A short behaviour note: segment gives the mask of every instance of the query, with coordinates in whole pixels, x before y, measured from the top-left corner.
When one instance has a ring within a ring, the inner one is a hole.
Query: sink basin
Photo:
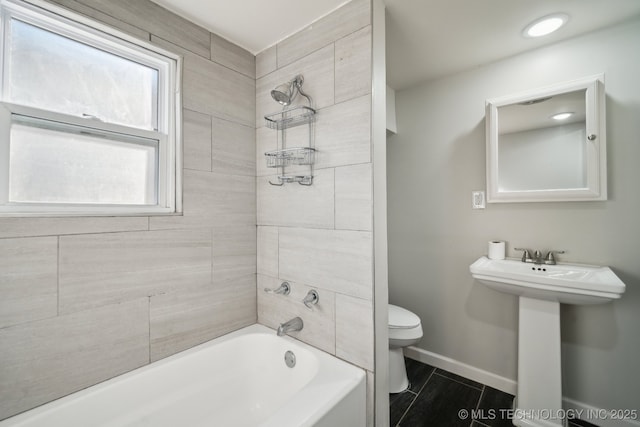
[[[470,271],[473,277],[490,288],[503,292],[526,297],[558,302],[568,304],[593,304],[604,303],[621,297],[625,290],[625,284],[607,267],[592,266],[576,264],[538,265],[509,259],[501,260],[492,260],[484,256],[470,265]]]
[[[567,422],[561,416],[556,419],[545,418],[543,414],[562,414],[562,405],[560,304],[591,304],[604,303],[621,297],[625,290],[625,285],[609,268],[576,264],[540,265],[513,260],[492,260],[484,256],[472,263],[469,270],[474,278],[490,288],[519,296],[518,339],[518,374],[513,425],[520,427],[565,427]]]

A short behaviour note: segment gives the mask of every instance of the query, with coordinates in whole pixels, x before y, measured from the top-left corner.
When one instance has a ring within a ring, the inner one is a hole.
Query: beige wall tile
[[[256,132],[256,176],[263,176],[272,175],[278,171],[274,168],[270,168],[266,166],[266,159],[264,153],[275,150],[277,149],[278,139],[278,133],[274,130],[266,127],[257,127]],[[259,126],[262,124],[258,123]]]
[[[122,0],[78,0],[83,4],[91,7],[120,20],[133,25],[182,47],[203,57],[210,58],[210,33],[203,28],[171,12],[148,0],[138,0],[134,1]]]
[[[212,168],[213,172],[240,175],[255,176],[256,170],[256,146],[255,141],[256,135],[254,127],[242,125],[231,121],[220,119],[214,117],[212,125],[213,142],[212,161]]]
[[[212,115],[220,118],[232,120],[253,127],[255,118],[255,80],[240,73],[196,55],[188,54],[184,56],[183,89],[183,107]]]
[[[316,168],[322,168],[371,162],[371,139],[370,135],[371,123],[371,99],[370,94],[362,97],[341,103],[321,110],[317,116],[316,145]]]
[[[256,55],[256,78],[260,78],[269,73],[276,70],[277,66],[276,49],[277,48],[275,45],[269,48],[268,48],[261,52]]]
[[[101,22],[109,26],[129,34],[142,40],[148,41],[150,36],[148,32],[141,29],[135,26],[101,12],[101,11],[85,5],[75,0],[48,0],[75,12],[86,16]]]
[[[211,36],[211,60],[241,73],[253,79],[256,77],[256,57],[250,52],[217,35],[212,33]]]
[[[225,227],[214,227],[213,232],[213,282],[217,284],[223,282],[254,274],[256,273],[256,225],[245,225],[247,226]]]
[[[187,288],[151,297],[151,307],[150,318],[151,360],[154,361],[168,356],[256,322],[256,293],[255,288],[256,278],[254,274],[223,283],[202,287]]]
[[[371,232],[290,228],[279,228],[279,269],[280,277],[337,292],[368,299],[372,297],[373,242]]]
[[[337,10],[281,42],[277,46],[278,67],[289,64],[300,58],[357,30],[371,23],[370,0],[353,0]]]
[[[135,301],[111,305],[96,309],[29,323],[0,330],[0,415],[1,419],[31,408],[149,363],[149,305],[147,297]]]
[[[162,293],[183,286],[203,285],[211,282],[211,231],[202,230],[176,230],[145,232],[116,233],[60,237],[59,298],[59,313],[67,313]]]
[[[41,238],[0,239],[0,328],[35,320],[55,316],[57,312],[57,249],[58,241],[57,237],[39,237]]]
[[[335,228],[339,229],[362,230],[371,231],[373,215],[372,210],[373,205],[372,190],[372,163],[366,163],[364,164],[335,168]]]
[[[278,277],[278,238],[279,232],[278,227],[264,226],[257,226],[257,273],[273,277]]]
[[[371,65],[371,53],[372,45],[371,26],[370,25],[335,42],[335,102],[337,103],[371,93],[371,80],[372,76]]]
[[[183,216],[159,216],[150,218],[150,229],[167,229],[222,226],[256,225],[256,208],[255,177],[230,175],[197,171],[185,170],[183,177]]]
[[[326,228],[334,228],[334,169],[324,169],[315,171],[312,186],[305,186],[294,183],[288,183],[281,186],[270,185],[269,181],[278,182],[275,176],[257,177],[257,199],[258,225],[273,225]]]
[[[295,317],[300,317],[303,321],[304,326],[301,331],[289,333],[288,335],[335,355],[335,297],[333,292],[308,286],[297,282],[290,282],[291,292],[288,296],[264,292],[264,288],[278,288],[283,280],[266,276],[258,275],[257,293],[258,297],[258,322],[271,328],[276,329],[281,324]],[[316,289],[319,294],[319,302],[310,309],[305,306],[302,301],[310,289]]]
[[[149,230],[149,221],[148,217],[70,217],[48,218],[24,217],[20,218],[16,217],[5,217],[0,219],[0,238],[39,236],[94,233],[128,231]]]
[[[374,329],[373,318],[373,304],[371,300],[366,300],[345,295],[340,294],[336,294],[336,355],[344,359],[368,370],[374,370],[374,346],[373,333]]]
[[[334,104],[334,48],[333,44],[311,54],[288,66],[280,68],[276,71],[256,80],[256,127],[264,126],[264,115],[278,112],[282,110],[282,106],[272,99],[270,93],[276,86],[289,81],[299,74],[304,76],[303,90],[314,99],[314,108],[320,108]],[[306,98],[298,95],[293,103],[307,105]]]
[[[183,112],[183,156],[184,168],[207,171],[211,171],[212,145],[212,131],[211,118],[209,115],[185,109]]]

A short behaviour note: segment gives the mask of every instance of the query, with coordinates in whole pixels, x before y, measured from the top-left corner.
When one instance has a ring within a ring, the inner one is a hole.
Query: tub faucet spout
[[[277,335],[280,336],[286,335],[290,332],[299,331],[303,329],[303,322],[300,317],[296,317],[286,322],[281,324],[280,325],[277,330]]]

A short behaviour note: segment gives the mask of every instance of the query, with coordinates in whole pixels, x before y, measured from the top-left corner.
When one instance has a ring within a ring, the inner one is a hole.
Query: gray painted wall
[[[566,249],[560,260],[609,265],[628,286],[622,300],[599,306],[562,307],[563,395],[600,408],[640,408],[640,371],[636,365],[640,357],[640,230],[639,219],[640,145],[640,20],[607,29],[418,86],[397,93],[398,134],[388,139],[389,286],[391,303],[399,304],[417,313],[423,321],[424,336],[418,347],[510,379],[516,379],[517,337],[517,299],[491,290],[472,280],[467,266],[486,252],[489,239],[507,240],[509,256],[517,256],[513,248],[523,246],[535,249]],[[471,210],[471,190],[485,189],[485,99],[604,72],[606,80],[609,201],[593,202],[494,204],[483,210]]]

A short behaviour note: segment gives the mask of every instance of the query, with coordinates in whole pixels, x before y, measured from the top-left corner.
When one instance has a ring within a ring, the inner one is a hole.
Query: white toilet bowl
[[[388,330],[389,336],[389,393],[398,393],[406,390],[409,386],[403,352],[404,347],[415,344],[420,340],[423,334],[420,319],[417,315],[408,310],[401,307],[389,304],[388,308],[389,314]]]

